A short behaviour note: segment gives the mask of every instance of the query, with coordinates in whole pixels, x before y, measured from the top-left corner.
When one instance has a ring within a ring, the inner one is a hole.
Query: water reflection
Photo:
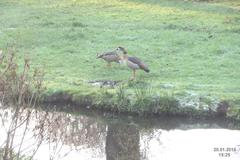
[[[14,142],[14,148],[17,148],[23,139],[21,154],[28,155],[38,149],[33,159],[42,160],[52,159],[79,160],[135,160],[182,159],[212,159],[218,159],[218,153],[212,151],[214,147],[234,147],[240,143],[240,132],[235,124],[224,121],[220,121],[212,120],[204,121],[175,118],[151,118],[147,119],[128,116],[116,116],[111,114],[92,111],[79,110],[72,112],[66,112],[47,110],[24,109],[19,117],[19,123],[24,124],[19,127]],[[11,123],[11,118],[14,113],[14,109],[10,107],[6,108],[0,108],[0,148],[3,148],[3,144],[6,138],[6,129]],[[240,159],[240,153],[231,153],[231,159]],[[24,121],[26,117],[29,117],[29,121]],[[202,153],[198,157],[193,154]]]
[[[139,142],[140,139],[139,134],[139,130],[135,125],[118,123],[117,124],[113,123],[115,124],[109,124],[108,127],[107,135],[106,140],[106,156],[107,160],[138,160],[140,159]]]
[[[66,157],[72,151],[76,152],[85,150],[90,148],[91,152],[93,152],[95,156],[100,157],[104,157],[105,147],[104,143],[106,135],[106,124],[98,122],[93,118],[80,115],[76,116],[63,112],[51,112],[28,109],[21,112],[21,116],[19,116],[19,125],[22,124],[17,130],[18,134],[15,138],[14,143],[14,148],[18,148],[17,147],[24,136],[24,140],[22,154],[27,154],[34,151],[31,146],[37,145],[36,146],[40,145],[36,154],[37,159],[58,159]],[[14,113],[14,109],[10,108],[11,109],[0,109],[1,116],[0,129],[0,136],[5,138],[0,138],[0,144],[3,144],[7,136],[7,131],[2,128],[8,128],[11,124],[11,118]],[[23,117],[27,116],[31,117],[29,122],[24,122]],[[25,133],[25,126],[27,125],[28,130]],[[40,152],[46,152],[46,147],[48,151],[47,153],[43,154]],[[41,140],[41,145],[39,143]]]

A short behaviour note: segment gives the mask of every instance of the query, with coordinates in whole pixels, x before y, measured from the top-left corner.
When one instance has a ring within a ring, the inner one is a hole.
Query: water
[[[238,125],[222,120],[217,119],[207,120],[198,120],[179,118],[166,118],[168,117],[157,118],[126,116],[122,116],[94,111],[88,111],[80,109],[66,109],[71,107],[63,107],[60,111],[46,111],[47,108],[38,110],[24,109],[20,115],[18,121],[20,127],[17,130],[14,142],[14,151],[17,152],[22,140],[21,153],[25,155],[31,155],[36,149],[36,153],[33,159],[40,160],[54,159],[73,160],[161,160],[173,160],[178,159],[191,160],[193,159],[198,160],[207,159],[216,160],[220,159],[235,160],[240,160],[240,131]],[[0,148],[3,148],[3,144],[6,139],[6,132],[10,124],[12,116],[14,112],[14,108],[0,108]],[[29,116],[29,122],[25,119]]]

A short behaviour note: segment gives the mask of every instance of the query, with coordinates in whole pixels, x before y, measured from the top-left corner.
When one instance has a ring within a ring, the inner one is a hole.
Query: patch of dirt
[[[118,87],[118,85],[121,81],[107,80],[95,80],[87,82],[94,86],[99,86],[101,88],[106,87],[115,88],[117,85]]]

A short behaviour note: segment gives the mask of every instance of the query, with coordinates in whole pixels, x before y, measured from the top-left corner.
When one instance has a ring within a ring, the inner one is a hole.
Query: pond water
[[[61,111],[54,111],[47,108],[35,110],[29,109],[22,110],[18,120],[19,124],[14,139],[14,149],[16,153],[21,145],[21,153],[25,155],[31,155],[36,151],[33,159],[40,160],[46,160],[50,159],[63,160],[175,160],[173,159],[196,160],[208,159],[215,160],[221,159],[234,160],[240,160],[240,131],[238,125],[228,121],[219,119],[203,120],[180,118],[160,117],[142,117],[115,115],[105,112],[92,111],[83,109],[74,109],[68,106],[56,108],[62,108]],[[6,134],[15,110],[14,108],[5,108],[1,107],[0,112],[0,148],[4,148],[3,144],[6,139]]]

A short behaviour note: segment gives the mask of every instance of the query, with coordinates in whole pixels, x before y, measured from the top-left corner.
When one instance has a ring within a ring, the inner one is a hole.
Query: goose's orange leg
[[[136,70],[133,70],[133,75],[130,80],[135,80],[136,78]]]
[[[108,62],[107,67],[110,68],[111,66],[111,62]]]

